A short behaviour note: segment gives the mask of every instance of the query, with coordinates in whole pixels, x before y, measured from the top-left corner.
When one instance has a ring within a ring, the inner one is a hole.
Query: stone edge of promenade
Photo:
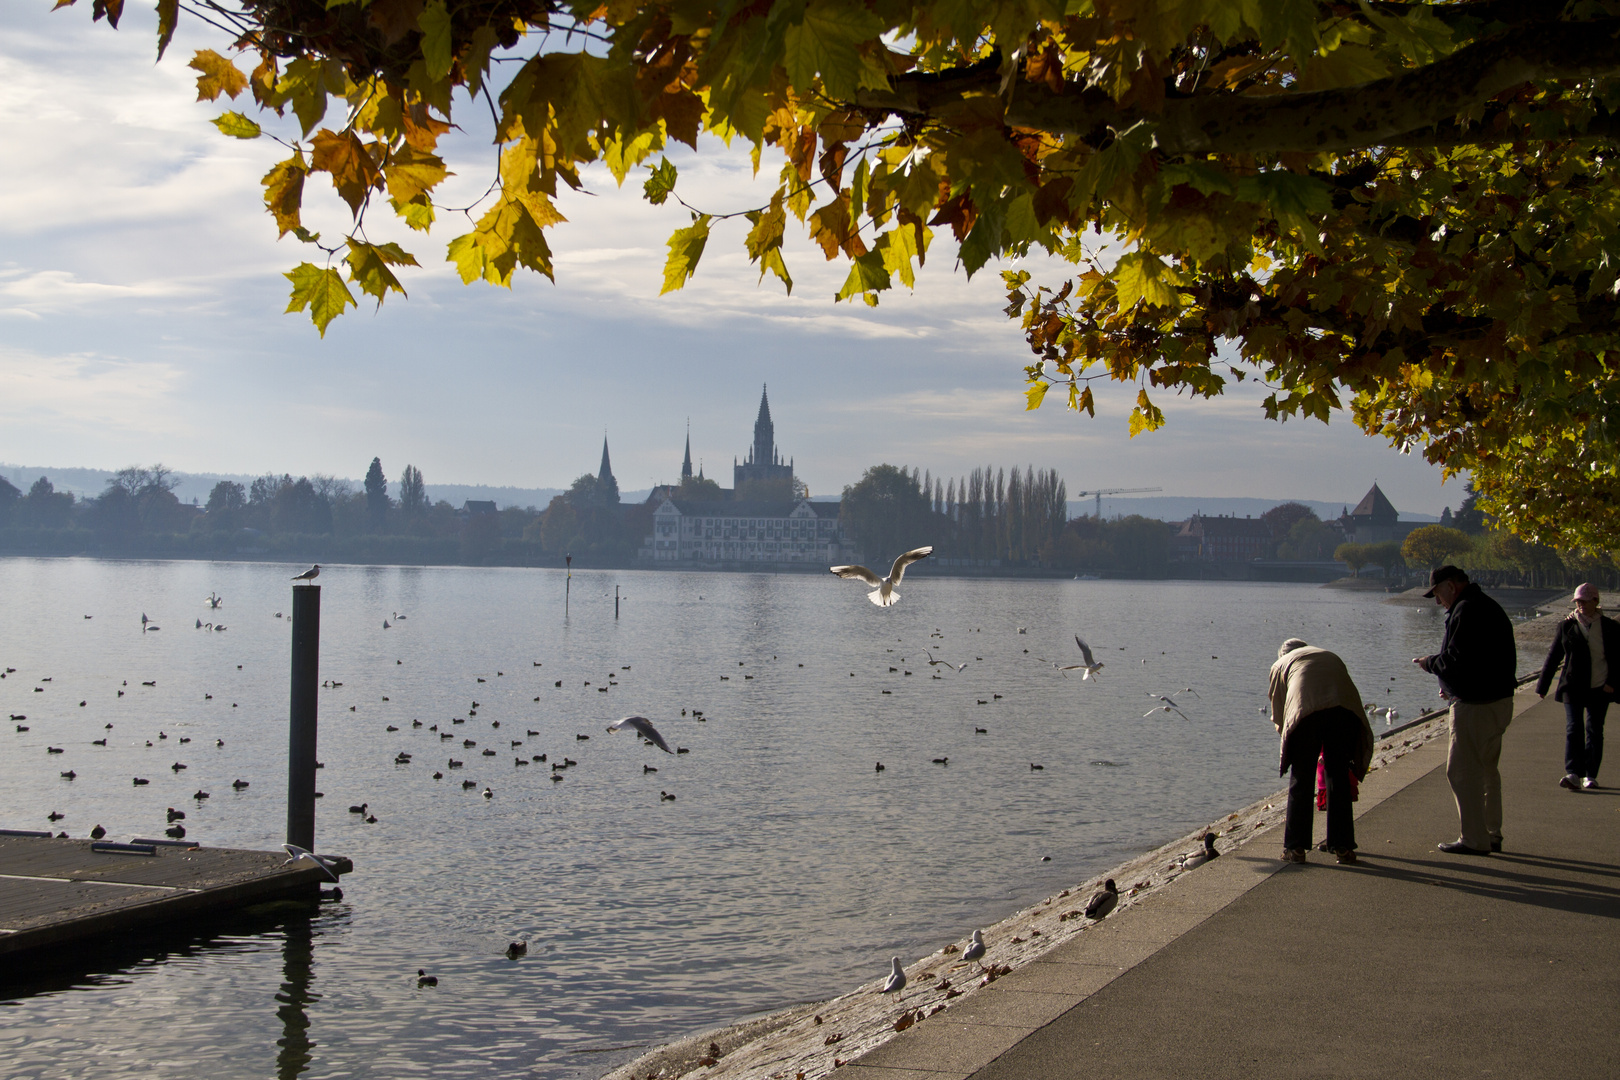
[[[1219,820],[1017,912],[986,930],[987,957],[997,974],[992,978],[955,960],[959,940],[906,966],[911,988],[904,1003],[877,993],[881,979],[829,1001],[806,1003],[669,1043],[609,1072],[602,1080],[670,1080],[701,1068],[703,1077],[816,1080],[887,1044],[899,1031],[938,1016],[982,1026],[989,1040],[974,1040],[983,1053],[1021,1037],[1028,1027],[990,1014],[1010,994],[1022,996],[1019,1007],[1069,1008],[1079,999],[1039,991],[1041,968],[1055,961],[1090,965],[1098,989],[1255,886],[1283,865],[1263,849],[1244,858],[1224,858],[1193,871],[1175,871],[1170,860],[1197,847],[1206,829],[1219,833],[1222,856],[1237,855],[1255,841],[1274,842],[1283,819],[1285,792],[1279,791]],[[1411,756],[1450,732],[1444,715],[1403,730],[1381,740],[1355,812],[1358,817],[1435,767],[1444,759],[1434,753]],[[1118,881],[1122,900],[1115,914],[1095,925],[1075,914],[1106,877]],[[1534,702],[1533,695],[1522,693],[1516,711]]]

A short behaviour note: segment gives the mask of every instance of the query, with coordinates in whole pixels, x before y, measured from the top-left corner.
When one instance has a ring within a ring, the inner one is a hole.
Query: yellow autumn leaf
[[[247,77],[228,59],[211,49],[198,50],[187,66],[201,73],[196,81],[198,91],[197,101],[216,100],[222,93],[234,100],[248,86]]]

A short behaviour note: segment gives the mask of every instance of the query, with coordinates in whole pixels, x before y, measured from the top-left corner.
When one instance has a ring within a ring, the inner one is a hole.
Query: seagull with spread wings
[[[665,752],[673,754],[674,752],[649,719],[638,715],[633,715],[622,718],[605,729],[610,733],[630,728]]]
[[[283,843],[282,847],[289,857],[283,865],[290,865],[302,859],[308,859],[323,871],[334,882],[340,881],[326,858],[315,854],[307,849],[290,843]]]
[[[1092,651],[1088,645],[1076,633],[1075,640],[1083,656],[1084,663],[1077,665],[1058,666],[1060,671],[1082,670],[1082,680],[1095,677],[1105,664],[1095,660]]]
[[[887,607],[897,603],[901,596],[893,590],[899,585],[907,566],[930,555],[932,551],[932,545],[906,551],[895,559],[888,578],[880,578],[866,567],[857,565],[833,566],[830,571],[841,578],[862,580],[875,588],[867,596],[874,605]]]
[[[959,673],[963,671],[968,663],[955,664],[945,660],[941,660],[933,658],[931,652],[925,649],[925,654],[927,657],[927,663],[931,666],[945,666]]]

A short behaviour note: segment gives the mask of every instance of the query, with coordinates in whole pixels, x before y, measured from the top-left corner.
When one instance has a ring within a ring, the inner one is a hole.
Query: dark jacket
[[[1545,696],[1555,671],[1563,664],[1554,698],[1560,701],[1568,699],[1578,703],[1585,701],[1593,692],[1591,685],[1591,658],[1587,638],[1578,625],[1575,616],[1571,615],[1562,622],[1547,654],[1536,687],[1537,695]],[[1599,615],[1605,661],[1610,669],[1609,685],[1614,685],[1616,666],[1620,661],[1620,624],[1606,616]]]
[[[1426,658],[1425,668],[1438,677],[1442,691],[1452,698],[1473,704],[1493,702],[1513,695],[1516,683],[1516,647],[1511,621],[1498,603],[1483,593],[1476,583],[1468,583],[1447,613],[1441,651]]]

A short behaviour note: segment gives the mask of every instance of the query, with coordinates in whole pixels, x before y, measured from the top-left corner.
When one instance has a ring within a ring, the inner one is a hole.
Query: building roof
[[[1199,535],[1206,537],[1242,537],[1267,540],[1271,538],[1270,528],[1262,519],[1196,515],[1181,524],[1179,534],[1184,536]]]
[[[817,518],[834,518],[838,516],[840,504],[835,502],[816,502],[808,500],[756,501],[697,501],[671,498],[671,503],[683,516],[736,518],[747,517],[768,517],[785,518],[791,515],[800,505],[809,504]]]
[[[462,511],[469,514],[494,514],[498,512],[496,502],[492,500],[466,500]]]
[[[1398,511],[1393,506],[1375,482],[1371,489],[1349,514],[1353,518],[1365,518],[1372,522],[1393,523],[1398,519]]]

